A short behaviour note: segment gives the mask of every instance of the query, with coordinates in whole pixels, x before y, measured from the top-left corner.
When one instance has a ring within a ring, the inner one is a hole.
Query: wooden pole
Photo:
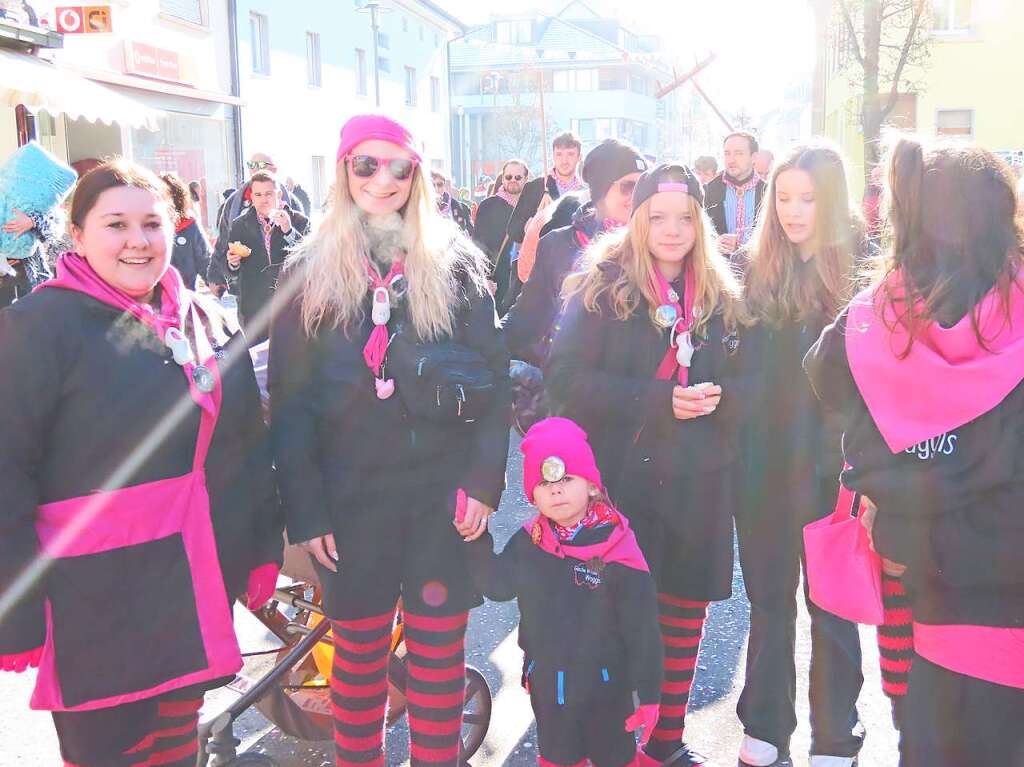
[[[674,90],[678,88],[705,68],[716,58],[716,54],[712,53],[701,62],[695,65],[695,67],[685,74],[677,78],[669,84],[661,88],[656,92],[655,97],[659,99],[663,98]]]
[[[695,78],[692,78],[692,84],[697,92],[706,102],[724,124],[729,132],[733,132],[734,128],[729,121],[719,110],[699,85]]]
[[[541,137],[543,160],[542,176],[547,174],[549,170],[545,107],[544,94],[544,85],[543,70],[539,69],[537,73],[540,113],[541,127]]]

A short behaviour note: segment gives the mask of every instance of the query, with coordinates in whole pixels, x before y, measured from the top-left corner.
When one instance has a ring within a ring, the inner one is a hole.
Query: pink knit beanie
[[[524,457],[523,475],[525,492],[530,502],[534,503],[533,492],[535,487],[542,481],[556,481],[566,475],[580,476],[603,489],[601,476],[585,431],[570,419],[551,417],[536,423],[530,428],[521,442],[520,449]]]
[[[359,144],[368,140],[378,139],[392,143],[408,151],[418,163],[422,159],[416,147],[411,133],[403,126],[394,120],[385,116],[376,114],[356,115],[347,121],[341,130],[339,147],[335,162],[340,162]]]

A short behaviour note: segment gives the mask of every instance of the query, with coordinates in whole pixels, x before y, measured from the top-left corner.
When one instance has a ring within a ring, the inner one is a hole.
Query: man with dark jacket
[[[574,208],[570,225],[553,230],[541,237],[537,250],[536,263],[520,295],[504,320],[504,334],[512,356],[542,367],[546,358],[550,335],[561,305],[560,294],[564,279],[571,272],[590,241],[610,226],[620,226],[628,222],[631,210],[632,194],[637,179],[648,166],[646,160],[635,147],[614,139],[607,139],[588,153],[583,165],[582,175],[589,187],[591,201],[581,207],[578,199],[567,195],[558,207]]]
[[[748,132],[738,131],[727,136],[724,143],[724,171],[705,186],[705,209],[712,221],[719,236],[719,251],[725,255],[729,255],[740,249],[750,238],[759,212],[766,185],[754,172],[753,158],[759,147],[756,138]]]
[[[229,280],[233,280],[235,273],[227,268],[226,257],[229,231],[232,223],[237,217],[246,211],[251,204],[250,193],[250,181],[235,191],[223,204],[218,217],[216,241],[206,276],[207,283],[214,294],[219,296],[227,287]],[[246,165],[251,175],[262,171],[275,175],[278,169],[272,157],[265,153],[258,152],[253,154]],[[293,210],[297,209],[294,199],[286,189],[282,189],[283,201],[285,205]]]
[[[506,161],[497,181],[496,193],[483,201],[478,208],[474,229],[474,240],[488,257],[491,265],[491,277],[494,287],[496,304],[500,307],[508,287],[511,272],[510,257],[511,243],[507,234],[509,219],[518,201],[529,173],[528,167],[523,160],[514,159]]]
[[[527,223],[538,211],[549,203],[568,193],[585,190],[586,186],[578,171],[581,155],[582,145],[579,139],[571,132],[565,132],[555,137],[552,146],[554,163],[548,175],[531,180],[524,187],[508,224],[508,234],[512,242],[523,243]]]
[[[270,315],[263,310],[268,309],[277,284],[279,273],[288,251],[296,245],[309,229],[308,219],[300,212],[282,204],[283,195],[273,176],[265,172],[253,173],[250,182],[252,205],[232,222],[225,244],[227,268],[238,277],[238,315],[250,346],[260,343],[268,338]]]

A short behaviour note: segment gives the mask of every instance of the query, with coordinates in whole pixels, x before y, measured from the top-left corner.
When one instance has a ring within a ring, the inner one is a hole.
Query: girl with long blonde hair
[[[832,145],[821,140],[793,148],[771,174],[759,224],[747,250],[737,255],[738,268],[745,273],[747,323],[746,354],[752,368],[759,372],[743,431],[743,502],[736,518],[740,558],[751,606],[751,630],[744,687],[736,710],[746,732],[739,755],[740,765],[763,767],[788,763],[791,737],[797,725],[795,652],[796,602],[803,550],[802,527],[832,512],[836,502],[836,480],[842,468],[842,420],[822,409],[801,369],[803,356],[854,293],[854,273],[870,247],[857,213],[850,206],[843,158]],[[851,766],[864,740],[855,705],[863,682],[858,627],[825,611],[806,599],[811,622],[812,658],[810,673],[811,765]]]
[[[331,685],[335,703],[337,765],[382,764],[387,656],[396,603],[400,595],[408,650],[409,697],[426,701],[409,710],[412,760],[429,753],[431,764],[458,765],[464,667],[463,641],[468,609],[482,602],[467,573],[462,542],[481,536],[504,488],[509,416],[508,357],[500,337],[493,299],[487,291],[484,257],[455,226],[440,215],[411,133],[395,121],[374,114],[351,118],[342,128],[333,201],[319,229],[290,256],[278,294],[278,312],[272,324],[269,370],[272,434],[289,538],[311,553],[322,583],[324,611],[332,623],[336,657]],[[464,511],[456,527],[450,524],[456,497]]]
[[[730,596],[732,580],[733,464],[736,458],[735,423],[744,385],[739,356],[740,289],[727,261],[717,251],[698,180],[689,169],[678,165],[661,165],[643,174],[637,182],[628,226],[595,241],[586,255],[584,268],[565,281],[566,305],[545,375],[548,396],[557,413],[575,419],[588,433],[611,499],[629,517],[658,587],[664,654],[664,679],[659,700],[639,702],[659,704],[652,735],[639,755],[639,765],[694,765],[704,760],[683,742],[684,720],[707,604]]]

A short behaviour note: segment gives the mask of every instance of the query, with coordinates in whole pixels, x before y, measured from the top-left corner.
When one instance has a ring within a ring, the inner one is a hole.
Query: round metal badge
[[[556,482],[562,479],[566,474],[566,466],[563,460],[556,456],[550,456],[542,461],[541,471],[543,479],[548,482]]]
[[[679,318],[677,309],[671,304],[664,304],[657,307],[654,316],[655,323],[661,328],[666,329],[673,327]]]
[[[192,380],[198,390],[204,393],[210,393],[216,388],[216,379],[210,369],[202,365],[197,365],[192,372]]]
[[[176,243],[180,245],[184,245],[187,243],[187,239],[183,236],[178,236],[176,239]]]

